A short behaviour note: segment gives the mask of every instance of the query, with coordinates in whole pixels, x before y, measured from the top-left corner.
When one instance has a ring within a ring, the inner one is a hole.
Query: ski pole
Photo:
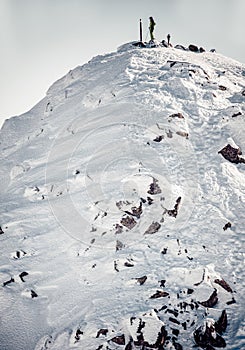
[[[140,18],[140,42],[142,42],[142,22]]]

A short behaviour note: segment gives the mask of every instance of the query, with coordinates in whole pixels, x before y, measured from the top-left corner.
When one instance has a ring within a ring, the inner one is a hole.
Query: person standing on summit
[[[153,18],[154,17],[149,17],[150,23],[149,25],[150,37],[152,41],[154,40],[154,36],[153,34],[154,28],[156,24]]]

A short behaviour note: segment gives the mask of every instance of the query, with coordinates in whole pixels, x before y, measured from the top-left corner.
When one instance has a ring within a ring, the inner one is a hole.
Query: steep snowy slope
[[[245,66],[235,61],[214,53],[195,53],[169,48],[136,48],[131,44],[126,44],[113,53],[93,58],[89,63],[73,70],[51,86],[45,98],[26,114],[6,121],[1,131],[1,192],[0,239],[1,249],[0,264],[1,350],[86,349],[189,349],[196,345],[205,349],[224,347],[235,350],[245,348],[244,293],[244,280],[245,166],[241,152],[245,150]]]

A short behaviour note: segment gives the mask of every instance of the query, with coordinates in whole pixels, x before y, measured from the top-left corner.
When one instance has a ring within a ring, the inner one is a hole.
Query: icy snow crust
[[[229,349],[245,349],[244,296],[244,236],[245,164],[232,164],[217,152],[228,144],[245,151],[244,124],[245,102],[245,65],[214,53],[197,54],[169,48],[139,49],[128,43],[114,53],[96,57],[82,67],[77,67],[51,86],[45,98],[26,114],[6,121],[1,131],[1,235],[0,277],[1,337],[1,350],[86,349],[149,349],[153,347],[161,349],[192,348],[195,344],[193,333],[197,328],[219,319],[222,311],[226,310],[229,325],[223,335]],[[199,303],[206,301],[216,289],[219,302],[208,308]],[[155,344],[163,325],[168,334],[161,347]],[[219,284],[217,280],[226,282],[226,289]],[[143,336],[144,344],[137,344]],[[232,226],[223,229],[229,221]]]

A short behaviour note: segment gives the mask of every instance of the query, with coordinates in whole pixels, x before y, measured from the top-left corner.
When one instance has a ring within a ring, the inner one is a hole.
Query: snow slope
[[[245,151],[245,65],[215,53],[194,53],[171,48],[136,48],[130,43],[120,47],[116,52],[94,58],[86,64],[71,71],[51,86],[45,98],[24,115],[7,120],[1,129],[1,192],[0,239],[1,249],[0,264],[1,350],[86,349],[190,349],[195,345],[194,332],[219,320],[224,309],[229,323],[218,335],[212,332],[214,340],[200,347],[209,349],[216,348],[219,337],[225,340],[228,349],[245,349],[244,273],[245,163],[230,163],[218,152],[228,144]]]

